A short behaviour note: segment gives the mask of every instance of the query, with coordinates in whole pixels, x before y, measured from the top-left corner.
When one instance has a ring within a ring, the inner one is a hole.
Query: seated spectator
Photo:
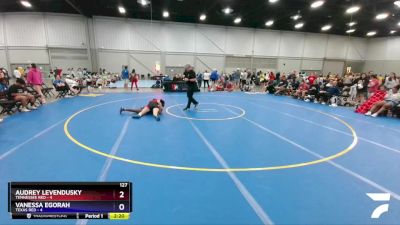
[[[307,94],[309,89],[309,85],[307,84],[305,80],[302,80],[302,81],[295,93],[294,96],[298,98],[299,99],[305,99],[305,97]]]
[[[69,75],[67,75],[65,81],[66,85],[67,83],[69,87],[73,93],[78,94],[81,92],[84,87],[80,85],[79,84],[76,80],[72,79]],[[100,79],[97,79],[95,84],[98,85],[100,83],[104,82],[104,80],[99,78]]]
[[[364,114],[371,110],[372,106],[376,103],[384,100],[387,93],[386,88],[385,89],[384,85],[381,85],[378,91],[366,101],[361,105],[358,107],[357,108],[355,112]]]
[[[6,79],[4,74],[3,71],[0,70],[0,92],[8,91],[7,90],[8,88]]]
[[[62,90],[69,90],[73,93],[77,95],[80,91],[76,89],[75,89],[70,86],[64,81],[62,80],[60,75],[56,75],[56,79],[53,82],[54,85],[57,89]]]
[[[266,88],[266,92],[270,94],[275,94],[276,90],[275,87],[274,83],[275,85],[275,81],[273,80],[269,80],[269,81]]]
[[[333,81],[332,79],[332,81],[319,91],[318,100],[324,105],[330,101],[332,107],[337,107],[337,98],[340,94],[339,88],[337,86],[337,81]]]
[[[288,82],[285,75],[281,75],[283,76],[281,77],[276,89],[278,90],[275,93],[275,95],[278,95],[285,94],[286,90],[287,92]]]
[[[314,72],[312,72],[310,76],[309,75],[307,79],[309,84],[309,85],[313,85],[315,81],[316,81],[318,77],[316,76]]]
[[[34,104],[36,100],[34,96],[30,94],[25,92],[25,86],[26,84],[24,80],[20,78],[18,78],[15,84],[11,85],[8,90],[8,96],[10,100],[14,100],[20,102],[22,106],[21,111],[24,112],[30,112],[28,111],[33,110],[37,109],[34,105]],[[28,103],[30,103],[30,106],[28,106]]]
[[[365,115],[369,116],[376,117],[380,114],[387,111],[400,104],[400,94],[398,91],[400,87],[398,84],[397,86],[393,87],[392,92],[393,93],[389,93],[386,95],[384,100],[376,103],[372,106],[371,110],[366,113]]]
[[[304,101],[309,102],[313,99],[314,99],[314,103],[318,103],[318,99],[320,87],[321,86],[315,83],[313,84],[315,85],[308,85],[309,87],[308,91],[308,95],[306,97]]]
[[[235,86],[234,85],[231,81],[228,81],[226,85],[226,86],[225,90],[229,92],[235,91],[234,90]]]
[[[216,84],[215,87],[215,91],[224,91],[224,82],[222,76],[220,80],[219,78],[219,80]]]

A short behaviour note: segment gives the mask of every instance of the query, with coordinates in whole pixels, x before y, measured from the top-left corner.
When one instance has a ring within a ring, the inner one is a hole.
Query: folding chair
[[[6,92],[0,92],[0,105],[2,109],[1,108],[0,114],[8,113],[6,114],[12,114],[14,109],[17,109],[19,112],[20,104],[21,106],[20,102],[18,102],[14,100],[9,100]]]
[[[54,88],[58,94],[57,94],[56,98],[63,98],[69,93],[69,89],[58,87],[54,84],[53,83]]]
[[[43,94],[47,97],[50,97],[54,95],[52,91],[54,88],[50,87],[49,88],[46,84],[42,84],[42,90]]]

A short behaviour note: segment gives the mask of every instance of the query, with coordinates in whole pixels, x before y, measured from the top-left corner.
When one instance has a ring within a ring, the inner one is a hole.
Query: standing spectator
[[[241,72],[240,71],[238,68],[232,75],[232,79],[234,82],[236,86],[238,86],[241,78],[242,73],[243,74],[247,74],[246,70]]]
[[[215,82],[219,79],[219,75],[217,70],[215,69],[214,69],[211,74],[210,76],[210,80],[211,79],[213,84],[215,84]]]
[[[206,87],[206,83],[207,85],[208,90],[210,87],[209,82],[211,74],[210,74],[206,69],[203,75],[204,88]]]
[[[32,63],[31,66],[32,67],[29,71],[27,77],[28,84],[32,85],[34,90],[39,94],[41,99],[41,103],[45,105],[46,101],[44,94],[42,92],[42,84],[44,83],[43,81],[42,72],[37,67],[35,63]]]
[[[121,78],[123,79],[124,83],[124,88],[128,88],[129,75],[129,71],[127,66],[125,66],[121,73]],[[101,72],[102,72],[101,68],[100,71]]]
[[[52,78],[56,78],[56,76],[53,70],[54,69],[50,69],[49,76],[47,77]]]
[[[19,79],[17,78],[21,78],[21,74],[19,70],[18,71],[18,67],[17,66],[13,72],[13,74],[14,78]]]
[[[247,82],[248,72],[245,71],[241,73],[240,76],[240,89],[243,90],[245,85],[246,85]]]
[[[62,69],[61,68],[57,68],[56,66],[55,71],[55,76],[62,76]]]
[[[274,82],[276,78],[273,72],[271,71],[269,74],[269,80],[270,82]]]
[[[135,85],[137,91],[139,91],[138,85],[139,75],[135,72],[135,68],[134,70],[133,68],[130,76],[131,84],[131,92],[133,89],[133,85]]]
[[[77,73],[77,78],[79,78],[79,79],[83,77],[83,73],[81,68],[78,68]]]
[[[384,84],[384,85],[389,91],[390,93],[390,90],[394,88],[395,86],[399,85],[399,81],[396,77],[395,73],[392,72],[388,77],[386,77]]]
[[[360,103],[363,104],[366,99],[368,99],[368,97],[367,93],[369,80],[368,81],[367,77],[365,73],[364,73],[360,75],[357,75],[353,82],[357,87],[357,95]]]
[[[196,76],[197,80],[198,87],[201,88],[203,79],[203,74],[199,71]]]
[[[370,79],[368,85],[368,98],[370,97],[379,89],[380,83],[378,79],[376,74],[374,74],[370,76]]]

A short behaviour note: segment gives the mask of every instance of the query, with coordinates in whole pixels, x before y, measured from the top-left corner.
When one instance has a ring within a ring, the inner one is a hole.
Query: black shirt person
[[[185,68],[184,77],[185,75],[184,81],[188,82],[187,83],[187,92],[188,102],[186,108],[182,109],[185,111],[191,108],[191,104],[192,102],[195,106],[195,110],[199,104],[193,97],[194,92],[197,90],[197,85],[196,74],[194,71],[192,66],[190,65],[186,65]]]

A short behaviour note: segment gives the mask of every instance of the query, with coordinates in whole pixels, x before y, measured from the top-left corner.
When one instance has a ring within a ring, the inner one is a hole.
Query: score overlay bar
[[[132,183],[128,182],[9,182],[9,205],[8,210],[12,215],[12,219],[75,219],[83,217],[86,219],[124,219],[129,218],[129,213],[132,212]]]

